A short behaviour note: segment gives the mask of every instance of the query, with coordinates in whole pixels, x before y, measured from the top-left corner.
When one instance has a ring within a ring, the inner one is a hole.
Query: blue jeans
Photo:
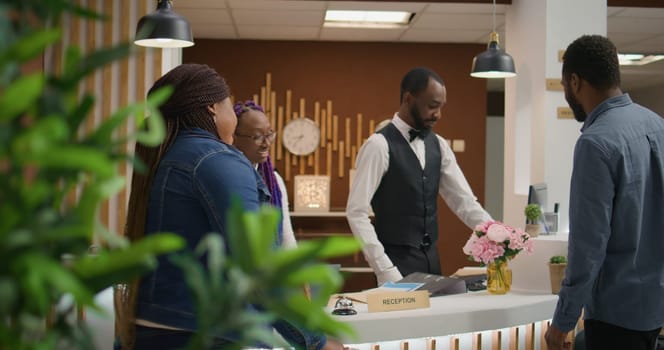
[[[136,325],[136,334],[134,350],[158,350],[163,349],[167,350],[174,349],[183,349],[187,346],[194,334],[193,332],[148,327]],[[218,349],[222,349],[227,345],[232,344],[228,341],[220,338],[215,340],[210,350]],[[116,339],[113,349],[116,350],[122,350],[119,339]]]
[[[137,325],[136,330],[135,350],[139,350],[184,349],[190,341],[194,334],[193,332],[148,327]],[[299,349],[314,350],[320,350],[324,345],[326,341],[326,336],[321,334],[314,333],[300,329],[283,320],[279,320],[272,325],[282,337],[292,345]],[[214,342],[210,350],[217,349],[222,349],[233,342],[218,337]],[[114,350],[122,350],[118,340],[114,345]],[[268,348],[268,346],[261,344],[257,346]]]

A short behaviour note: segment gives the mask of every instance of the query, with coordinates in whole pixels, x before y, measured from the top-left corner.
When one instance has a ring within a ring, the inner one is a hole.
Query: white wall
[[[484,207],[491,215],[493,219],[503,221],[503,190],[504,168],[504,116],[487,116],[486,139],[485,188],[485,200]]]

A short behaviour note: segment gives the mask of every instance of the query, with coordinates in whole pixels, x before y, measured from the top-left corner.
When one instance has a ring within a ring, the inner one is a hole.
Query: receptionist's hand
[[[402,279],[403,278],[401,274],[398,269],[394,266],[391,267],[385,270],[378,272],[376,272],[377,282],[378,286],[381,286],[383,283],[388,282],[395,282]]]

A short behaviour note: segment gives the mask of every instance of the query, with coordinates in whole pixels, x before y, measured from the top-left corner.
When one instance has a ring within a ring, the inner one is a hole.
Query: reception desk
[[[531,255],[521,254],[509,264],[513,271],[513,286],[511,291],[504,295],[492,295],[484,291],[430,298],[430,308],[413,310],[369,313],[366,304],[356,303],[357,316],[336,316],[338,320],[348,323],[356,330],[358,338],[341,339],[353,349],[368,350],[435,349],[440,350],[527,349],[525,350],[547,349],[542,339],[554,311],[558,297],[551,293],[547,260],[554,255],[567,255],[567,234],[538,236],[533,239],[534,249]]]
[[[350,343],[375,343],[413,338],[436,337],[486,331],[513,327],[550,319],[557,301],[557,295],[522,292],[513,292],[503,295],[492,295],[484,291],[430,298],[430,308],[400,311],[368,313],[366,304],[356,304],[358,314],[353,316],[337,316],[337,318],[351,325],[357,332],[359,339],[344,339]]]

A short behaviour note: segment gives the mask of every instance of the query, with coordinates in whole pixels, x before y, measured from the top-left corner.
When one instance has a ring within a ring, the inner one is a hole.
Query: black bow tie
[[[415,129],[410,129],[409,132],[409,142],[412,142],[415,138],[419,137],[419,138],[423,139],[427,136],[430,131],[430,129],[423,129],[419,130]]]

